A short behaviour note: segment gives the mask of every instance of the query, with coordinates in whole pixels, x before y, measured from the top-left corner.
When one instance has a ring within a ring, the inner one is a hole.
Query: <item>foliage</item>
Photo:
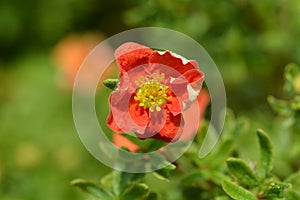
[[[76,186],[89,193],[95,197],[102,200],[126,200],[130,199],[137,200],[153,200],[157,199],[157,194],[149,191],[151,190],[148,185],[142,182],[145,175],[144,173],[130,173],[117,171],[113,171],[113,172],[105,176],[101,179],[99,183],[94,183],[87,181],[79,179],[72,181],[72,185]],[[175,166],[171,165],[170,166],[162,170],[157,171],[152,173],[161,180],[168,181],[168,171],[175,169]]]
[[[170,28],[184,33],[196,40],[206,49],[213,58],[220,70],[226,84],[230,107],[236,109],[243,109],[247,108],[251,109],[253,101],[260,104],[267,94],[280,94],[279,88],[282,83],[280,77],[284,66],[290,62],[300,63],[298,46],[300,42],[298,38],[300,22],[297,17],[299,14],[299,8],[300,2],[296,0],[286,1],[277,0],[273,1],[269,0],[260,2],[245,0],[218,1],[216,0],[207,1],[187,0],[176,1],[168,0],[135,0],[136,5],[124,14],[124,21],[131,26],[156,26]]]
[[[291,184],[289,183],[279,182],[271,173],[273,165],[273,147],[270,140],[269,136],[262,130],[258,130],[257,134],[259,142],[260,152],[260,159],[256,167],[256,170],[251,169],[244,160],[237,158],[230,158],[226,161],[228,169],[233,176],[240,185],[240,186],[231,182],[225,180],[222,184],[223,189],[231,198],[239,200],[242,199],[263,199],[284,198],[284,191],[291,188]]]
[[[191,199],[197,197],[197,199],[235,199],[239,200],[264,199],[299,199],[299,194],[296,189],[300,186],[299,172],[295,172],[281,181],[273,170],[274,162],[274,146],[269,135],[259,128],[257,131],[257,136],[260,155],[255,161],[243,160],[239,155],[239,150],[238,145],[243,137],[248,137],[249,123],[247,119],[243,118],[235,118],[229,109],[227,115],[222,137],[212,152],[204,158],[199,159],[198,155],[198,151],[201,147],[208,125],[204,120],[202,127],[192,145],[182,158],[175,162],[173,166],[151,173],[162,180],[168,181],[170,170],[175,170],[172,174],[171,181],[176,182],[175,187],[168,192],[158,191],[155,192],[151,190],[151,185],[147,184],[143,178],[149,174],[133,174],[115,171],[103,178],[101,180],[99,185],[86,181],[80,180],[73,181],[72,184],[92,194],[100,199],[125,199],[130,197],[130,199],[152,199],[151,193],[157,199],[165,198],[163,199]],[[290,93],[291,100],[284,101],[286,108],[290,110],[289,112],[296,112],[295,115],[288,115],[287,118],[291,118],[296,120],[296,115],[298,111],[293,105],[294,101],[298,94],[297,86],[300,73],[296,65],[290,65],[286,67],[285,80],[285,90]],[[270,103],[275,109],[280,111],[283,109],[281,103],[278,110],[278,102],[274,97]],[[109,80],[104,83],[107,87],[112,88],[118,82]],[[180,190],[180,193],[175,194],[174,189]],[[286,112],[278,112],[286,117]],[[137,144],[143,146],[142,142]]]

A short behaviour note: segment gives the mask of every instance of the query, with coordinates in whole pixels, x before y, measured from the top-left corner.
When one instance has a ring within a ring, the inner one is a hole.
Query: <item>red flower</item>
[[[199,69],[196,61],[190,61],[175,54],[168,51],[157,51],[145,46],[130,42],[122,45],[116,50],[115,54],[120,73],[120,81],[116,90],[112,92],[109,99],[110,107],[110,113],[107,122],[108,126],[115,132],[128,132],[133,131],[139,138],[144,139],[149,137],[169,142],[174,142],[180,137],[184,127],[185,120],[182,113],[196,100],[202,86],[204,75]]]
[[[199,118],[195,117],[195,110],[193,109],[188,109],[184,111],[183,115],[188,117],[189,119],[192,118],[197,122],[199,122],[198,119],[200,119],[200,123],[205,113],[206,108],[208,105],[210,101],[209,93],[205,90],[203,88],[197,98],[197,101],[199,108],[198,110]],[[130,140],[123,136],[123,134],[113,133],[112,138],[114,144],[118,147],[126,147],[129,151],[134,152],[138,151],[139,150],[139,146],[132,142]],[[180,140],[184,140],[185,141],[190,139],[193,138],[197,131],[200,127],[199,123],[199,127],[195,126],[189,126],[187,131],[186,131],[181,135]],[[191,124],[194,124],[196,122],[190,121]]]

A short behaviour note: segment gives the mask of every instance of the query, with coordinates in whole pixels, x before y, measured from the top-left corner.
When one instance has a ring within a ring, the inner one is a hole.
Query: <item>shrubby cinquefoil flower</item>
[[[169,142],[174,142],[180,137],[186,120],[183,116],[183,112],[196,100],[202,86],[204,75],[199,69],[196,61],[188,60],[176,54],[169,51],[158,51],[136,43],[129,42],[122,45],[116,50],[115,55],[120,73],[120,81],[116,89],[111,94],[109,99],[110,107],[110,113],[106,123],[113,131],[123,133],[133,131],[140,139],[153,138]]]

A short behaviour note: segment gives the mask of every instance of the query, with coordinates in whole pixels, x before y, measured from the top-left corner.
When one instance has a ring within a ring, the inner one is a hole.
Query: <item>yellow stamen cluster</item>
[[[172,98],[172,96],[168,96],[167,94],[168,86],[161,84],[161,82],[164,78],[164,73],[159,76],[155,73],[153,74],[152,75],[152,79],[146,78],[142,76],[141,78],[140,76],[140,81],[135,82],[138,87],[139,87],[136,91],[136,95],[134,99],[139,102],[139,106],[146,108],[148,108],[152,112],[157,111],[161,111],[161,106],[166,104],[168,100]]]

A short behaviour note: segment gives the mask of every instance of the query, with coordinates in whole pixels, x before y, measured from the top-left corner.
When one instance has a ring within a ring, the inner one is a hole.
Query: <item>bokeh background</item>
[[[71,104],[72,84],[76,71],[85,57],[92,48],[104,39],[127,29],[145,26],[156,26],[170,28],[184,33],[198,41],[209,53],[219,68],[225,83],[229,107],[238,115],[246,115],[251,119],[259,120],[266,128],[272,119],[272,112],[266,101],[268,94],[285,98],[282,90],[284,65],[292,62],[300,64],[300,0],[267,0],[263,1],[233,0],[226,1],[170,0],[64,0],[27,0],[22,2],[18,0],[0,0],[0,200],[42,199],[47,200],[84,199],[86,196],[69,185],[70,180],[79,177],[97,180],[110,170],[94,159],[85,149],[81,143],[74,127]]]

